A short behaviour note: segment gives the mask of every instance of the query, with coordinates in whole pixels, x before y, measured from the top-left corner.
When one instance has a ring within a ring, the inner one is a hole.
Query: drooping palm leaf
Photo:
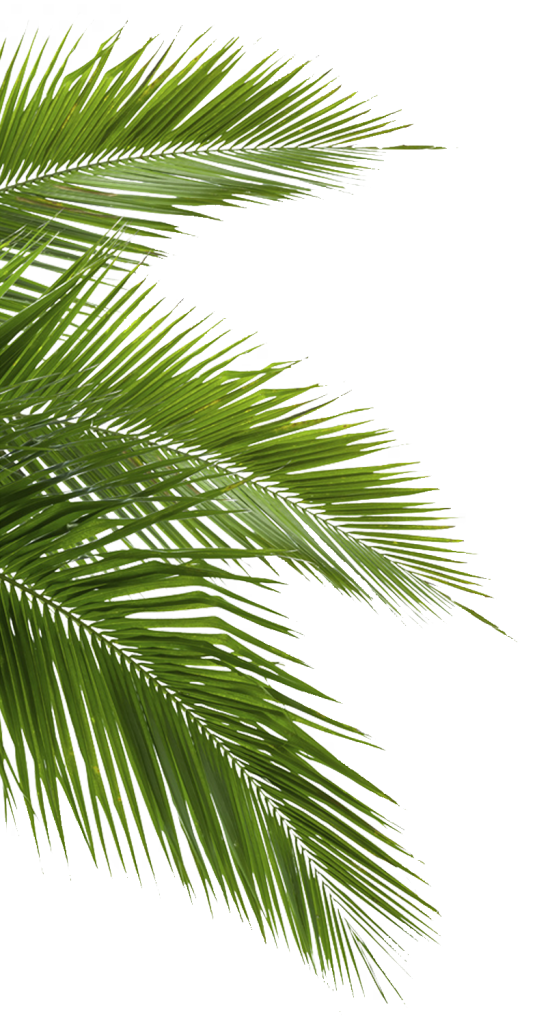
[[[146,241],[177,229],[175,214],[204,216],[201,207],[300,196],[316,184],[329,185],[365,166],[373,156],[368,140],[395,130],[388,116],[371,116],[366,104],[337,96],[339,89],[326,75],[309,81],[301,75],[305,65],[291,67],[269,56],[239,74],[244,55],[234,39],[217,50],[197,41],[168,63],[169,50],[147,57],[152,40],[115,66],[110,66],[121,33],[116,33],[81,67],[68,70],[77,43],[69,48],[67,35],[51,58],[46,58],[46,44],[34,52],[35,40],[25,49],[22,40],[10,60],[0,49],[0,224],[0,242],[17,237],[43,229],[54,236],[39,259],[42,267],[57,267],[56,260],[76,257],[120,220],[131,235],[123,254],[155,252]]]
[[[156,317],[147,305],[149,290],[131,281],[132,271],[116,283],[98,303],[92,301],[100,279],[95,269],[106,264],[105,251],[88,254],[40,299],[4,324],[0,334],[7,346],[0,356],[4,385],[13,387],[45,371],[54,381],[40,390],[43,400],[65,385],[72,394],[72,374],[80,376],[102,400],[101,413],[91,421],[95,437],[105,442],[122,432],[136,439],[140,452],[147,448],[151,460],[182,458],[197,474],[196,492],[202,494],[206,479],[228,489],[224,530],[228,540],[287,552],[285,561],[321,575],[342,590],[368,600],[378,597],[394,608],[409,605],[419,610],[452,606],[447,587],[479,594],[476,578],[459,567],[451,551],[460,543],[443,532],[449,527],[440,510],[416,498],[428,491],[405,463],[368,464],[370,457],[388,446],[384,430],[359,429],[363,424],[325,412],[325,399],[312,400],[314,389],[270,387],[288,364],[273,364],[253,372],[236,367],[235,343],[214,349],[219,338],[204,325],[188,326],[186,313],[170,322],[167,315]],[[195,531],[201,542],[219,543],[220,535],[205,520]],[[173,546],[179,538],[166,526],[167,541]]]
[[[8,804],[20,789],[31,818],[52,819],[64,841],[59,792],[63,792],[94,856],[97,840],[106,850],[104,821],[121,856],[125,840],[135,860],[133,828],[150,856],[138,802],[139,793],[167,856],[188,888],[198,875],[207,895],[220,892],[263,931],[293,937],[305,961],[335,979],[358,978],[365,966],[382,991],[382,970],[376,952],[395,952],[395,935],[429,933],[430,906],[402,878],[409,870],[384,818],[369,801],[385,795],[314,740],[311,727],[366,743],[362,733],[309,708],[287,692],[316,693],[283,664],[297,664],[271,638],[291,633],[268,606],[277,559],[323,577],[351,594],[424,609],[449,602],[441,584],[472,588],[450,560],[433,511],[412,499],[421,491],[405,467],[329,469],[330,464],[356,460],[385,446],[382,432],[338,425],[304,389],[272,387],[284,363],[249,372],[236,368],[233,346],[219,344],[203,324],[188,326],[185,318],[158,317],[147,303],[147,293],[127,275],[97,296],[109,252],[100,246],[76,262],[38,300],[6,314],[0,329],[1,464],[0,559],[0,712],[15,749],[14,764],[0,746],[0,771]],[[15,287],[24,262],[15,256],[2,270],[3,282]],[[344,790],[342,780],[356,785],[356,796]]]

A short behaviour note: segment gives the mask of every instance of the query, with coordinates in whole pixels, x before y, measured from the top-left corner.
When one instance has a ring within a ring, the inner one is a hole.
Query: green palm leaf
[[[68,33],[49,61],[45,59],[46,44],[34,53],[35,39],[24,51],[22,40],[11,60],[0,56],[5,68],[0,94],[0,243],[33,232],[45,229],[50,239],[38,265],[57,268],[57,260],[71,260],[120,221],[130,236],[123,255],[156,252],[146,241],[177,230],[174,214],[205,216],[200,207],[272,200],[303,195],[315,185],[330,185],[366,166],[375,154],[367,147],[369,140],[395,130],[388,116],[372,116],[364,103],[336,95],[340,88],[324,75],[314,80],[303,79],[303,66],[290,67],[269,56],[242,73],[243,54],[234,39],[219,49],[199,45],[199,39],[169,63],[170,47],[162,54],[146,56],[152,40],[115,66],[110,66],[121,33],[114,34],[84,66],[68,71],[77,43],[68,48]]]

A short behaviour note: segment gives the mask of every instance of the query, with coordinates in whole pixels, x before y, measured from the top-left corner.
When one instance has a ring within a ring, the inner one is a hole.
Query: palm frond
[[[449,537],[444,511],[419,498],[429,490],[404,463],[369,464],[369,458],[388,447],[387,431],[368,428],[352,414],[328,415],[325,398],[314,399],[314,388],[273,388],[272,383],[289,364],[277,363],[251,372],[236,367],[236,344],[217,345],[221,340],[202,323],[188,326],[186,313],[173,320],[146,307],[150,291],[127,273],[98,302],[93,301],[101,276],[94,271],[99,261],[106,273],[106,251],[90,252],[37,301],[0,326],[0,363],[5,387],[13,389],[46,374],[38,389],[42,400],[57,400],[65,387],[72,407],[84,408],[85,395],[91,396],[94,443],[115,441],[119,435],[135,439],[140,458],[158,468],[165,459],[188,467],[197,482],[180,485],[183,497],[217,486],[229,495],[218,503],[224,515],[224,528],[208,515],[190,527],[199,544],[228,543],[274,549],[289,565],[327,579],[339,589],[370,602],[376,597],[396,611],[407,606],[417,612],[452,609],[452,591],[480,593],[477,579],[465,570],[455,550],[460,541]],[[157,546],[184,544],[180,533],[168,524],[158,530]],[[74,395],[72,377],[86,384]],[[92,473],[91,485],[99,490],[99,473]]]
[[[51,58],[45,58],[46,43],[34,54],[35,38],[25,50],[21,40],[10,62],[0,49],[0,68],[5,67],[0,88],[0,243],[45,229],[50,239],[38,265],[55,269],[58,260],[73,260],[120,221],[130,236],[122,257],[156,252],[147,241],[177,230],[176,214],[202,216],[202,206],[226,206],[247,201],[261,202],[302,195],[318,184],[328,187],[367,166],[377,154],[368,146],[371,139],[397,129],[387,116],[373,116],[365,103],[339,96],[339,87],[326,74],[310,80],[302,76],[305,65],[290,66],[270,55],[240,74],[244,56],[235,39],[217,49],[198,40],[169,62],[170,47],[149,57],[151,41],[114,66],[110,66],[121,33],[116,33],[101,45],[94,57],[78,68],[68,70],[78,42],[69,47],[68,33]]]

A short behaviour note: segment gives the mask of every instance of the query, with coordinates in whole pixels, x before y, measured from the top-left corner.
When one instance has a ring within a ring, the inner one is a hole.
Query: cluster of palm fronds
[[[185,850],[207,895],[220,892],[266,933],[293,935],[303,957],[322,972],[351,979],[367,967],[379,986],[382,972],[373,950],[393,948],[395,932],[427,933],[430,907],[401,880],[409,872],[384,818],[365,801],[382,793],[312,738],[311,727],[365,742],[361,733],[310,709],[290,693],[312,693],[275,639],[291,632],[269,606],[279,560],[368,602],[378,599],[395,609],[448,609],[451,587],[476,593],[477,583],[456,562],[440,511],[419,498],[425,490],[404,464],[369,464],[387,444],[383,432],[331,415],[314,390],[278,386],[284,363],[250,371],[241,369],[240,351],[190,317],[159,316],[136,272],[140,259],[154,251],[147,241],[176,229],[175,214],[201,215],[201,207],[301,195],[317,184],[333,184],[371,156],[363,144],[393,127],[349,99],[337,99],[333,85],[267,59],[239,75],[240,51],[233,42],[217,50],[195,46],[167,64],[167,54],[147,60],[145,47],[110,69],[116,35],[79,69],[69,70],[65,39],[51,61],[18,49],[0,84],[0,470],[3,494],[0,515],[0,713],[12,748],[0,741],[0,768],[7,805],[21,792],[32,822],[52,819],[64,843],[60,795],[67,801],[93,855],[108,833],[122,858],[126,843],[136,863],[134,832],[150,857],[138,801],[143,803],[168,858],[188,888],[194,883]],[[358,799],[342,787],[344,778],[357,784]]]

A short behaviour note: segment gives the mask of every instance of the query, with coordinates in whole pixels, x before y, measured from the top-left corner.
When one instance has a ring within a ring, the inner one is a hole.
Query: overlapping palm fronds
[[[337,417],[315,390],[278,385],[288,363],[243,370],[245,352],[190,315],[161,315],[135,272],[143,238],[172,227],[137,215],[170,213],[243,198],[282,198],[355,164],[351,145],[387,129],[387,123],[332,99],[322,82],[296,84],[292,73],[263,62],[214,96],[239,57],[234,45],[181,58],[166,70],[141,63],[146,48],[106,72],[116,36],[79,71],[66,73],[61,48],[41,78],[37,61],[0,87],[2,260],[0,275],[0,715],[15,752],[0,738],[0,773],[8,806],[21,793],[37,836],[36,818],[53,823],[65,844],[60,799],[66,799],[95,858],[108,830],[121,859],[127,846],[135,863],[139,841],[150,860],[150,840],[141,821],[140,797],[166,855],[186,886],[222,895],[266,934],[293,937],[304,959],[322,973],[350,982],[368,970],[382,991],[384,974],[377,954],[394,952],[403,934],[430,934],[431,909],[376,803],[389,798],[313,738],[318,729],[365,744],[364,734],[306,706],[303,694],[322,695],[299,679],[299,662],[279,647],[292,632],[273,609],[278,562],[328,581],[346,594],[416,612],[448,610],[458,592],[478,593],[477,580],[460,566],[441,511],[422,498],[427,490],[405,464],[375,462],[389,440],[352,413]],[[49,283],[39,282],[34,268],[57,268],[57,259],[68,261]],[[107,235],[120,207],[129,238]]]

